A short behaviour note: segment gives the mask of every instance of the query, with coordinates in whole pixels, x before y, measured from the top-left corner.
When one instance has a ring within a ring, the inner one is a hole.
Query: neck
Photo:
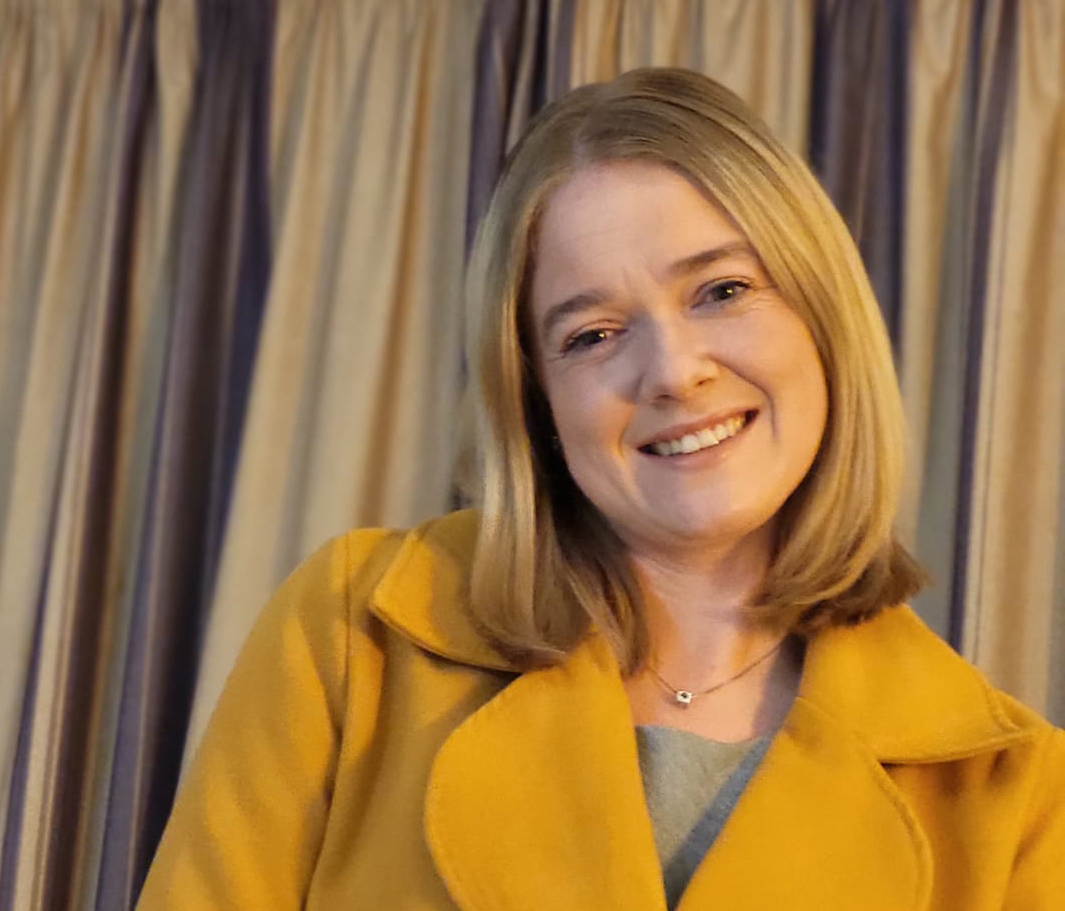
[[[679,727],[715,740],[742,740],[775,730],[782,722],[798,688],[802,664],[799,642],[788,643],[744,673],[744,669],[780,643],[783,634],[767,625],[752,622],[746,609],[760,590],[772,557],[773,528],[766,526],[743,539],[718,546],[706,544],[662,552],[630,546],[631,560],[645,600],[652,650],[651,662],[671,690],[682,689],[695,693],[714,688],[682,709],[646,667],[628,679],[626,685],[634,722]],[[714,686],[736,674],[736,678],[718,689]]]
[[[632,552],[632,561],[646,602],[655,664],[667,679],[677,679],[679,686],[696,686],[728,675],[762,654],[780,639],[780,634],[765,626],[752,623],[745,610],[760,589],[770,560],[771,529],[766,528],[730,545],[669,558],[659,553]]]

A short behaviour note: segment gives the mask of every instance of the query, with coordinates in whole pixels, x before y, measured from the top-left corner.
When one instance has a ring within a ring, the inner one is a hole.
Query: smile
[[[694,453],[709,448],[714,447],[735,436],[745,427],[753,416],[753,412],[746,412],[727,419],[710,427],[687,433],[675,439],[662,440],[640,447],[641,451],[660,456],[670,456]]]

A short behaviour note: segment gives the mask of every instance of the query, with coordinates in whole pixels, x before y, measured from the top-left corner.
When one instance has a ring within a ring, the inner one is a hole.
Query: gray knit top
[[[648,807],[654,830],[656,845],[662,866],[668,909],[674,909],[697,866],[712,845],[769,746],[771,736],[766,736],[738,743],[723,743],[709,740],[691,732],[659,726],[641,725],[636,727],[638,753]]]

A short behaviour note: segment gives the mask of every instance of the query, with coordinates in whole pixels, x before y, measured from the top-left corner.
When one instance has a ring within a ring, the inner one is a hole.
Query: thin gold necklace
[[[731,676],[700,692],[675,687],[666,681],[653,666],[649,664],[648,668],[657,681],[672,695],[677,705],[684,708],[688,707],[696,697],[701,697],[709,694],[731,683],[747,674],[760,665],[780,649],[784,641],[782,638],[774,647]]]

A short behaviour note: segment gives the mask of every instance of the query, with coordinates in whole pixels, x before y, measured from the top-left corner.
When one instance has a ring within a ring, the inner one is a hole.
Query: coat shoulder
[[[1053,796],[1065,818],[1065,730],[1059,728],[1028,706],[1003,691],[990,687],[991,696],[998,704],[1000,711],[1020,730],[1028,733],[1035,781],[1036,799],[1041,788]]]
[[[432,518],[410,528],[362,527],[350,530],[329,540],[308,562],[326,560],[347,579],[368,579],[375,583],[399,566],[405,566],[414,554],[422,558],[420,563],[441,570],[467,572],[472,559],[479,523],[479,515],[475,510],[467,509]]]
[[[413,586],[423,586],[442,575],[461,580],[468,574],[477,534],[478,514],[473,510],[461,510],[430,519],[410,528],[366,527],[355,528],[330,538],[296,568],[281,587],[324,587],[345,602],[349,610],[357,614],[372,609],[382,591],[388,593],[403,580]]]

